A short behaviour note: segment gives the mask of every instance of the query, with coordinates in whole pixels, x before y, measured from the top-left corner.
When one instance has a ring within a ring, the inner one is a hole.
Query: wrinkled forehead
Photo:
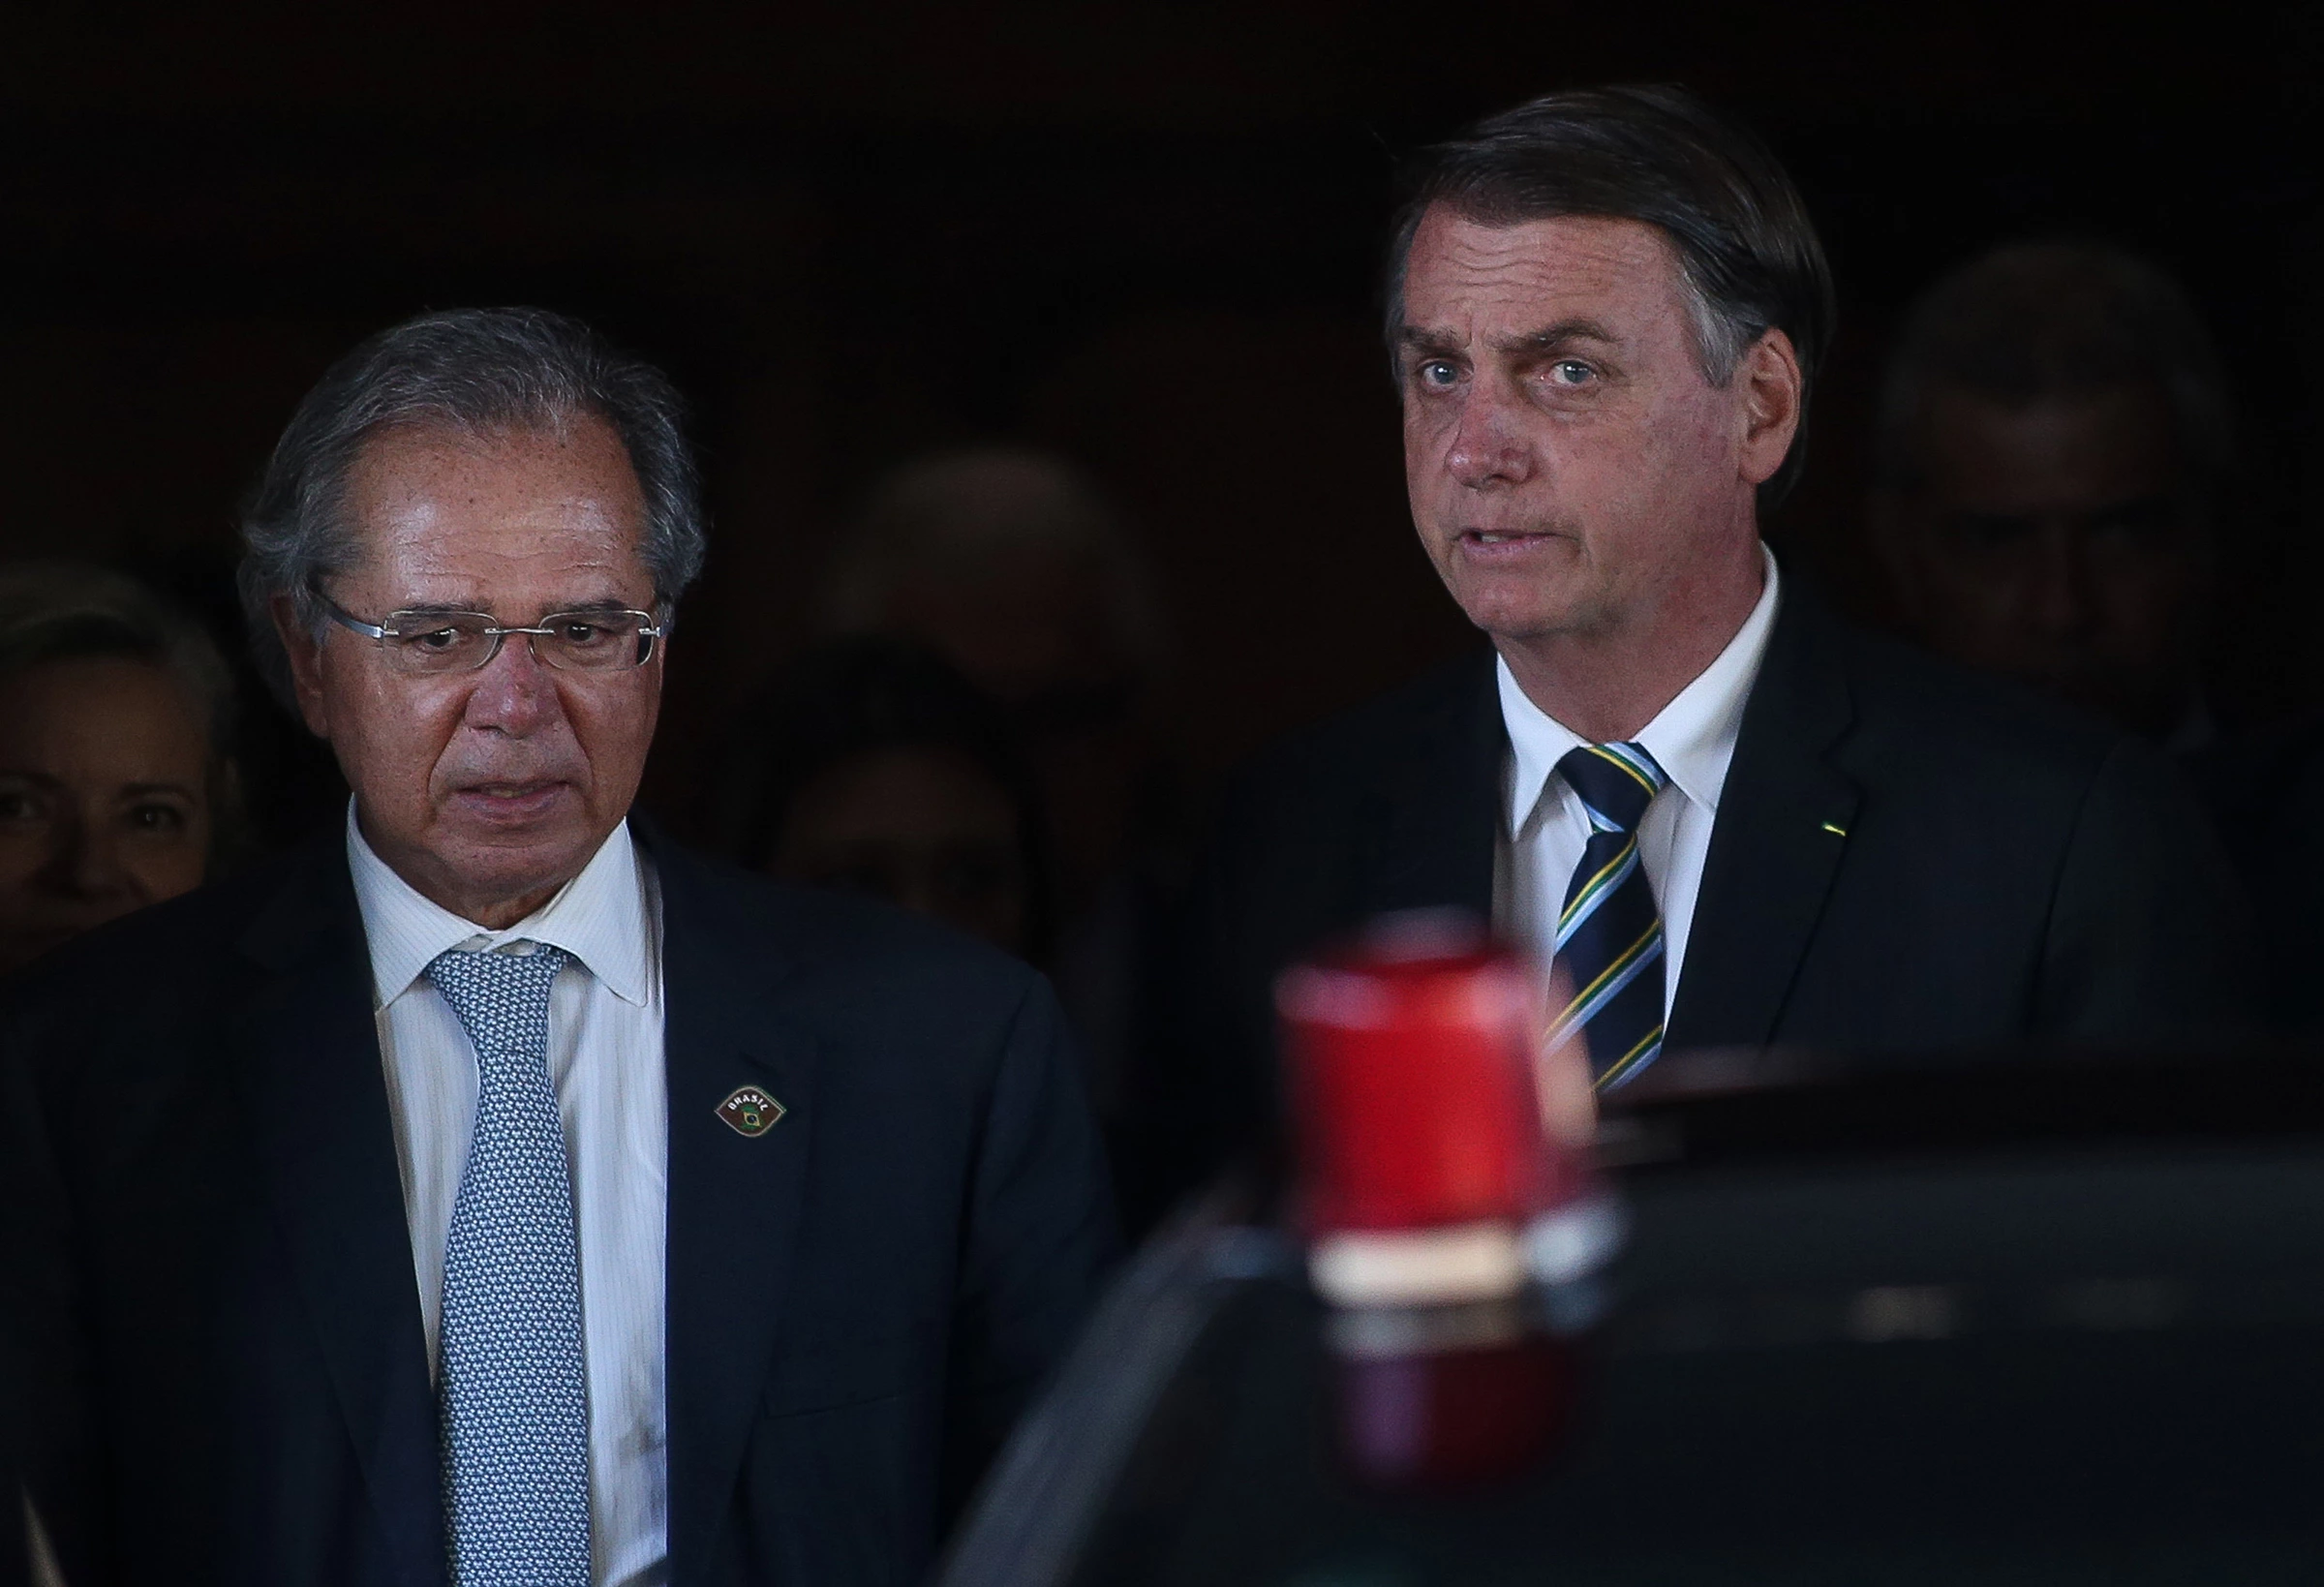
[[[1574,215],[1505,222],[1470,216],[1442,202],[1425,212],[1414,233],[1403,274],[1403,323],[1412,330],[1474,334],[1490,324],[1546,322],[1574,313],[1617,314],[1632,320],[1670,315],[1686,320],[1691,300],[1676,250],[1661,227],[1629,218]]]
[[[355,574],[398,587],[381,594],[429,604],[472,603],[485,611],[505,600],[647,603],[653,585],[643,558],[647,506],[626,447],[609,423],[582,414],[560,425],[475,430],[428,423],[385,428],[365,439],[347,474],[340,511],[355,542]]]

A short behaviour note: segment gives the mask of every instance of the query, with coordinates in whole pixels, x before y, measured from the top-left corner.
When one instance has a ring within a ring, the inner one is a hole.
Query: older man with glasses
[[[329,373],[292,417],[246,518],[245,598],[288,697],[334,751],[353,791],[344,834],[278,869],[201,893],[77,943],[0,1006],[0,1038],[24,1088],[0,1146],[34,1167],[48,1289],[36,1334],[61,1389],[41,1407],[33,1485],[74,1580],[116,1582],[571,1584],[905,1581],[926,1565],[941,1514],[1076,1326],[1114,1237],[1102,1165],[1048,989],[1005,958],[877,907],[716,872],[629,817],[656,721],[673,611],[703,556],[694,475],[668,383],[570,320],[519,309],[427,316],[374,338]]]

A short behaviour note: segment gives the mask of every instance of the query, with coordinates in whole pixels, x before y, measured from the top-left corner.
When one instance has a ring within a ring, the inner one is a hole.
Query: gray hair
[[[278,694],[290,699],[289,669],[269,613],[274,596],[288,596],[302,626],[320,637],[329,620],[319,590],[320,581],[356,566],[363,548],[344,510],[347,478],[364,444],[382,431],[407,426],[443,427],[474,435],[528,430],[558,432],[577,417],[594,416],[612,426],[624,444],[647,506],[641,554],[666,615],[700,570],[707,538],[697,471],[685,432],[683,400],[658,369],[618,351],[580,321],[545,310],[520,307],[428,313],[373,336],[336,363],[299,403],[244,510],[241,527],[246,552],[238,579],[255,656]]]
[[[1877,460],[1881,481],[1892,490],[1911,491],[1922,483],[1917,437],[1931,388],[1949,387],[2013,408],[2151,382],[2162,391],[2198,498],[2213,499],[2232,480],[2235,455],[2232,405],[2217,352],[2191,301],[2167,272],[2142,259],[2112,247],[2071,241],[2006,245],[1978,257],[1939,281],[1910,311],[1886,374],[1880,403]]]

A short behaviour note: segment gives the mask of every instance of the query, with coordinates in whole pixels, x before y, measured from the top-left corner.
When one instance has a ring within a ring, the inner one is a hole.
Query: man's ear
[[[269,613],[288,659],[294,692],[303,720],[316,736],[328,740],[328,719],[321,681],[321,646],[299,618],[294,601],[288,595],[278,594],[270,598]]]
[[[1778,473],[1795,439],[1802,419],[1804,378],[1793,344],[1783,330],[1770,327],[1744,354],[1733,379],[1741,392],[1741,472],[1746,481],[1757,487]]]

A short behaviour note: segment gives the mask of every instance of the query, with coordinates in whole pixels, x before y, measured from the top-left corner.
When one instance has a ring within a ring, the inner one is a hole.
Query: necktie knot
[[[505,1054],[542,1056],[547,1050],[549,992],[556,976],[571,958],[566,951],[538,944],[531,954],[451,951],[440,955],[427,965],[425,973],[453,1010],[481,1058]]]
[[[1668,777],[1642,746],[1625,742],[1578,747],[1562,757],[1557,768],[1583,804],[1595,831],[1634,833],[1655,796],[1668,783]]]

